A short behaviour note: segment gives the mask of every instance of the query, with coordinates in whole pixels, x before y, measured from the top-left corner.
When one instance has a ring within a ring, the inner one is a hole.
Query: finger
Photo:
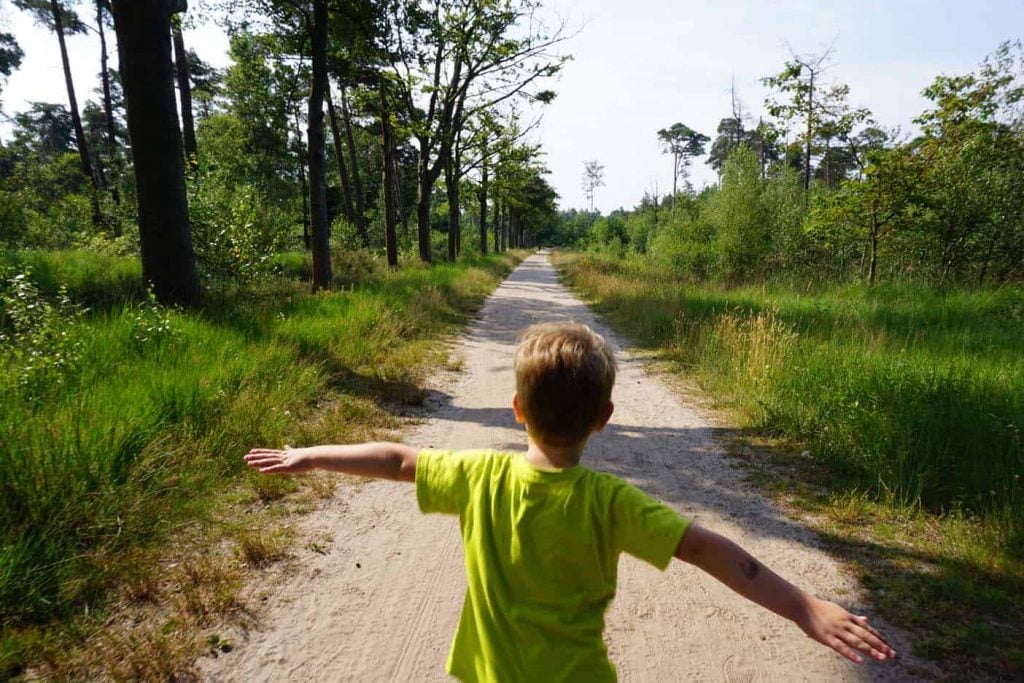
[[[251,463],[269,461],[279,461],[283,460],[284,455],[277,453],[262,453],[258,454],[250,454],[244,457],[245,461]]]
[[[843,656],[852,661],[859,664],[863,662],[863,658],[852,648],[836,636],[832,636],[826,643],[834,650]]]
[[[284,452],[277,449],[271,449],[257,448],[255,449],[251,449],[247,455],[255,455],[276,454],[280,454]]]
[[[262,474],[287,473],[293,470],[290,465],[283,463],[279,463],[260,467],[258,471]]]
[[[282,457],[285,453],[279,451],[262,450],[264,451],[250,452],[243,457],[247,460],[273,457]]]
[[[276,465],[282,464],[283,460],[280,458],[271,458],[267,459],[254,460],[246,463],[250,467],[260,469]]]
[[[857,625],[866,630],[876,638],[890,650],[892,656],[895,656],[895,651],[887,640],[879,631],[869,624],[868,616],[855,616],[854,618],[857,623]]]
[[[874,657],[883,659],[895,655],[895,650],[876,632],[868,627],[855,624],[851,624],[848,629],[851,634],[859,639],[870,648],[870,654]]]
[[[858,625],[864,628],[873,634],[881,640],[887,644],[887,642],[880,632],[878,631],[867,622],[869,622],[868,617],[864,616],[856,616],[853,618],[857,621]]]

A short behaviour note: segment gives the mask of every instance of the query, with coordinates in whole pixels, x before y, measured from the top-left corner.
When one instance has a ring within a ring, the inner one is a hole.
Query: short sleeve
[[[416,474],[416,484],[417,502],[422,513],[434,513],[459,514],[465,503],[468,493],[468,483],[464,457],[460,454],[449,451],[443,451],[424,449],[417,455]]]
[[[614,540],[619,549],[662,570],[668,566],[683,536],[690,524],[690,520],[628,483],[622,481],[613,500],[612,512]]]

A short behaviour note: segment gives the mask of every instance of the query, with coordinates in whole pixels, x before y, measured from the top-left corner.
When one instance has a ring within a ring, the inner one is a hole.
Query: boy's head
[[[587,326],[579,323],[546,323],[532,326],[522,333],[514,361],[518,406],[533,438],[551,446],[570,446],[586,440],[593,431],[602,428],[610,415],[610,398],[616,371],[614,356],[606,341]]]

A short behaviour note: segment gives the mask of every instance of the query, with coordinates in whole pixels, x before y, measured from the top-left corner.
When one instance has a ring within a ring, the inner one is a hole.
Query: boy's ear
[[[602,417],[599,421],[594,431],[601,432],[609,421],[614,411],[614,406],[613,402],[609,400]]]
[[[512,400],[512,404],[515,417],[517,424],[525,424],[525,416],[521,408],[519,400],[518,393],[514,392]]]

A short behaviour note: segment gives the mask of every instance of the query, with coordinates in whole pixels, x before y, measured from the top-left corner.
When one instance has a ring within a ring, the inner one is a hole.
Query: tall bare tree
[[[813,144],[822,121],[830,117],[832,104],[838,99],[845,99],[848,89],[841,91],[845,86],[832,86],[822,91],[822,77],[830,67],[834,49],[834,42],[819,54],[798,55],[791,50],[791,59],[786,62],[784,70],[776,75],[762,79],[763,84],[787,97],[788,101],[778,101],[769,96],[765,103],[770,115],[783,121],[801,121],[803,128],[801,135],[803,144],[803,182],[805,190],[809,188],[812,175],[811,169]]]
[[[596,189],[605,185],[604,178],[604,166],[597,160],[584,161],[584,171],[582,181],[582,187],[589,202],[591,212],[594,212],[594,200]]]

